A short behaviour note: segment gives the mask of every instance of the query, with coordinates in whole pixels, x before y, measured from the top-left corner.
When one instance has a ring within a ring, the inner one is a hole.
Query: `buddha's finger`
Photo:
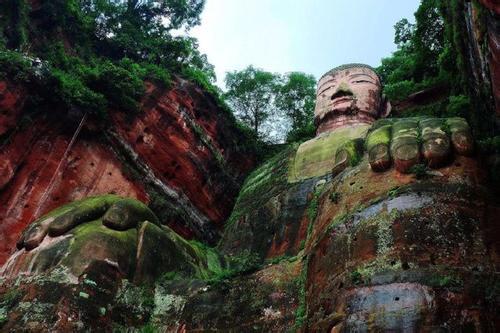
[[[450,140],[445,127],[445,120],[437,118],[428,118],[420,121],[420,126],[422,141],[422,153],[427,165],[431,168],[438,168],[443,166],[449,161],[451,150]]]
[[[400,120],[394,123],[392,129],[392,140],[390,150],[394,163],[396,169],[402,173],[409,173],[412,167],[420,162],[420,147],[418,135],[419,129],[417,120],[413,119],[403,119],[405,120]]]
[[[122,231],[137,227],[138,222],[148,221],[159,226],[159,221],[155,214],[143,203],[134,199],[126,198],[128,199],[123,199],[116,202],[109,208],[103,217],[103,224],[112,229]]]
[[[450,118],[446,120],[446,124],[451,136],[451,142],[454,150],[457,154],[462,155],[469,156],[473,153],[474,149],[474,142],[471,130],[466,120],[462,118],[454,117],[456,118]]]
[[[371,167],[373,171],[379,172],[384,171],[391,167],[391,159],[390,146],[392,127],[391,125],[386,125],[378,128],[370,132],[367,137],[367,141],[366,145],[368,153],[369,161]]]

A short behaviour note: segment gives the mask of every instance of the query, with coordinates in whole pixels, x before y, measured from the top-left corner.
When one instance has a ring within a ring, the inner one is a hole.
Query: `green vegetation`
[[[410,169],[410,173],[414,174],[417,179],[422,179],[426,178],[428,174],[427,173],[428,170],[426,165],[424,164],[415,164],[417,165],[413,165]]]
[[[358,285],[363,283],[363,279],[362,275],[359,271],[355,270],[356,271],[352,271],[350,275],[351,282],[355,285]]]
[[[254,137],[269,142],[279,142],[285,139],[289,142],[301,141],[315,136],[315,128],[313,122],[313,115],[315,99],[315,80],[313,76],[298,72],[293,72],[281,75],[268,72],[250,66],[243,70],[228,73],[225,79],[227,90],[225,97],[233,108],[238,119],[251,128]]]
[[[298,293],[299,304],[296,311],[295,317],[294,331],[298,331],[302,329],[307,322],[307,313],[306,290],[307,274],[309,257],[306,257],[303,261],[300,275],[297,279],[296,283],[298,284],[296,288],[299,292]]]
[[[26,83],[30,82],[33,76],[31,64],[31,61],[17,52],[5,50],[0,52],[0,78],[3,79],[7,77],[14,81]]]
[[[248,250],[246,250],[237,255],[233,256],[227,258],[227,266],[223,268],[218,271],[213,275],[208,278],[208,284],[218,284],[230,279],[238,276],[256,271],[257,269],[261,267],[261,259],[257,254],[252,252]]]
[[[188,37],[173,37],[171,31],[179,29],[186,30],[199,23],[199,16],[203,8],[204,0],[177,1],[138,1],[50,0],[44,1],[32,9],[26,0],[18,1],[8,0],[0,4],[2,19],[0,23],[0,77],[7,77],[11,80],[34,84],[33,93],[37,102],[37,109],[69,111],[73,110],[105,117],[106,111],[111,108],[127,112],[138,112],[138,103],[144,92],[144,80],[150,80],[160,85],[168,85],[172,74],[180,75],[195,70],[201,81],[211,82],[214,78],[213,69],[207,62],[206,57],[198,53],[196,40]],[[28,20],[28,16],[36,17],[36,20]]]
[[[186,31],[198,24],[205,0],[167,1],[143,1],[131,0],[123,1],[101,0],[44,0],[31,9],[28,1],[7,0],[0,3],[0,77],[23,85],[28,91],[28,102],[24,105],[27,111],[59,116],[69,114],[80,117],[87,114],[98,119],[100,125],[107,126],[107,111],[115,110],[134,115],[139,111],[141,99],[145,92],[144,81],[149,81],[162,88],[168,88],[174,77],[182,77],[199,85],[207,94],[211,95],[219,108],[225,111],[229,121],[233,123],[239,134],[235,144],[244,151],[258,152],[266,149],[251,134],[250,130],[236,119],[226,103],[219,88],[213,85],[215,74],[213,66],[209,64],[205,55],[200,54],[196,39],[186,36],[177,36],[179,31]]]
[[[237,199],[232,213],[226,224],[226,228],[230,228],[237,220],[255,208],[263,205],[267,202],[274,196],[281,192],[288,186],[287,182],[287,178],[289,163],[289,157],[295,151],[296,147],[290,145],[264,163],[249,175],[244,183]]]
[[[323,193],[324,185],[319,185],[315,190],[313,194],[313,198],[311,200],[307,209],[307,214],[309,221],[309,226],[313,225],[318,213],[319,204],[319,200],[322,193]]]
[[[0,329],[7,320],[7,316],[9,311],[17,304],[21,298],[22,295],[18,289],[14,288],[13,288],[0,295]]]
[[[265,127],[266,121],[270,118],[273,111],[272,106],[273,95],[277,82],[274,74],[250,66],[243,70],[227,73],[225,81],[228,90],[225,95],[228,101],[235,111],[238,118],[252,129],[255,138],[262,138]]]
[[[399,49],[391,57],[382,59],[382,65],[377,69],[385,84],[384,93],[392,100],[400,100],[405,98],[413,92],[443,83],[449,77],[450,73],[441,71],[442,54],[449,52],[444,37],[445,22],[440,9],[441,0],[423,0],[415,15],[416,24],[412,24],[405,18],[395,24],[395,41]]]
[[[331,192],[329,196],[330,201],[334,203],[334,204],[338,204],[341,198],[341,194],[338,192]]]
[[[442,288],[458,288],[463,287],[463,282],[461,278],[459,276],[455,275],[443,275],[439,274],[436,274],[430,277],[428,283],[428,284],[432,286],[436,286]]]
[[[480,148],[483,152],[493,154],[495,153],[500,154],[500,136],[497,136],[489,138],[479,141],[478,144]]]
[[[275,104],[278,111],[290,124],[290,129],[286,136],[286,142],[296,142],[311,138],[315,136],[315,127],[313,122],[316,91],[316,81],[314,77],[300,72],[291,72],[282,76],[278,85],[275,98]]]
[[[459,0],[446,1],[442,0],[423,0],[415,14],[415,24],[410,23],[407,19],[403,19],[395,24],[395,42],[399,49],[389,57],[382,59],[382,65],[376,69],[385,85],[384,92],[390,100],[395,101],[403,100],[411,94],[424,89],[435,87],[440,87],[448,90],[450,96],[446,99],[405,111],[404,116],[416,116],[425,115],[437,117],[450,117],[457,116],[467,118],[471,124],[476,136],[482,138],[491,136],[494,131],[492,118],[493,114],[493,107],[491,103],[491,91],[488,84],[477,85],[471,72],[475,70],[469,62],[465,9],[466,4]],[[484,50],[486,46],[486,30],[485,9],[475,0],[471,2],[476,10],[476,20],[479,31],[479,43]]]

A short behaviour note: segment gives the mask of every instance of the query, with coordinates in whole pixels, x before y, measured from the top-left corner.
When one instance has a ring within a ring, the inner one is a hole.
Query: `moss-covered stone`
[[[139,229],[138,234],[137,263],[134,279],[136,283],[146,282],[150,283],[154,282],[161,276],[167,274],[175,274],[186,277],[208,278],[221,270],[221,263],[218,255],[214,250],[196,243],[192,243],[185,240],[167,227],[160,227],[148,222],[144,222]]]
[[[422,152],[428,166],[432,168],[436,168],[445,164],[448,160],[451,152],[450,141],[445,120],[437,118],[421,119],[420,124],[422,143]]]
[[[472,154],[474,149],[474,141],[472,135],[471,130],[466,120],[462,118],[457,117],[453,118],[446,119],[446,124],[448,127],[451,134],[451,141],[453,145],[454,150],[459,154],[468,156]]]
[[[64,209],[56,212],[51,216],[55,219],[49,224],[48,234],[53,237],[61,235],[78,225],[84,222],[91,221],[101,217],[111,205],[120,199],[120,197],[115,195],[106,195],[102,196],[93,197],[78,201],[70,204],[71,208],[67,210]]]
[[[347,167],[352,166],[356,166],[360,161],[363,155],[364,151],[364,138],[359,138],[357,139],[349,140],[341,145],[337,150],[335,154],[335,164],[332,171],[334,175],[338,174],[342,171]]]
[[[370,131],[367,137],[366,142],[366,148],[368,153],[369,161],[371,166],[374,171],[381,171],[385,170],[390,167],[391,161],[390,148],[389,150],[392,134],[392,125],[384,125]]]
[[[365,137],[371,125],[361,124],[359,125],[346,127],[325,133],[300,145],[293,159],[289,170],[288,179],[289,182],[295,182],[309,178],[321,176],[325,175],[331,172],[335,165],[335,157],[336,153],[343,145],[349,141]]]
[[[420,132],[417,120],[408,119],[398,121],[393,124],[391,148],[391,154],[395,161],[397,169],[402,172],[408,172],[408,168],[417,163],[420,159]]]
[[[134,270],[137,239],[137,233],[135,229],[131,229],[127,231],[119,231],[113,230],[103,225],[101,220],[97,220],[87,223],[81,224],[72,231],[73,236],[66,255],[61,264],[69,268],[76,276],[80,276],[93,262],[104,261],[115,267],[126,277],[131,278]]]
[[[102,195],[101,196],[91,197],[69,203],[55,209],[36,220],[27,227],[23,232],[17,243],[19,249],[25,247],[28,251],[38,246],[49,232],[53,237],[64,233],[82,222],[89,221],[99,218],[111,204],[121,199],[118,195]]]
[[[111,229],[120,230],[125,230],[136,227],[139,222],[146,221],[158,225],[160,224],[158,219],[154,213],[143,203],[134,199],[127,198],[116,201],[112,204],[103,216],[103,224]]]

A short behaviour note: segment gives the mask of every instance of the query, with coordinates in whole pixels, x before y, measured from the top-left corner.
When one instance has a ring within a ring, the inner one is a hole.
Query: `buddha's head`
[[[318,83],[315,112],[315,123],[317,127],[317,134],[330,131],[341,127],[363,123],[368,124],[372,123],[377,119],[387,116],[390,112],[390,104],[382,95],[382,85],[379,77],[375,71],[370,66],[362,64],[349,64],[335,68],[328,72],[320,79]]]

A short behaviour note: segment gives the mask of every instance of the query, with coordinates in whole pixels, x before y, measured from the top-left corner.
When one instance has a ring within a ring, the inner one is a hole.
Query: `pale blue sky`
[[[404,16],[411,21],[420,1],[416,0],[207,0],[202,17],[202,24],[191,31],[191,35],[199,39],[201,52],[207,54],[209,60],[215,67],[220,86],[227,71],[240,70],[251,64],[269,71],[283,73],[291,71],[301,71],[312,74],[317,78],[333,67],[346,63],[357,62],[378,66],[382,57],[389,56],[396,48],[393,42],[394,36],[394,24]]]

